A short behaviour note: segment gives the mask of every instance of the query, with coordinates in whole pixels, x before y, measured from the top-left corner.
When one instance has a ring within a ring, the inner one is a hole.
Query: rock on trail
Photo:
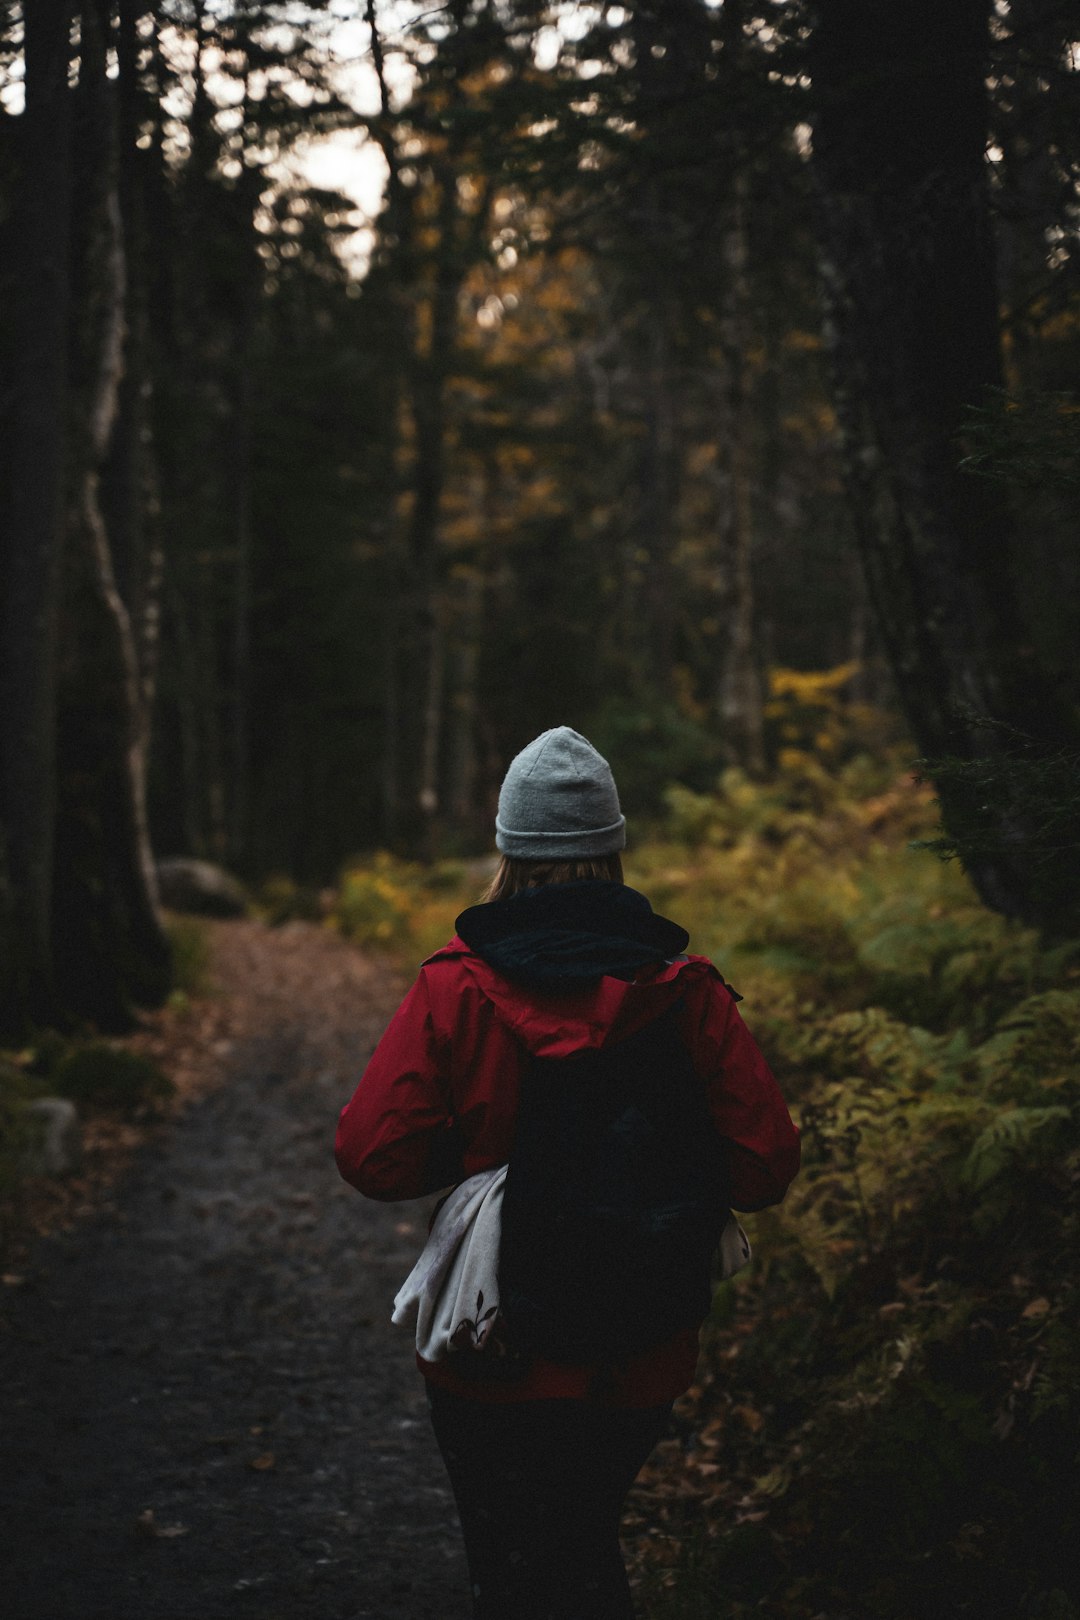
[[[334,1121],[403,988],[394,975],[315,927],[296,925],[274,932],[239,921],[215,926],[221,995],[236,1008],[219,1078],[168,1130],[142,1149],[109,1209],[34,1248],[22,1287],[3,1289],[0,1313],[0,1613],[14,1620],[466,1620],[467,1583],[452,1498],[431,1434],[408,1333],[388,1325],[392,1298],[423,1242],[428,1205],[374,1206],[340,1182],[330,1155]]]

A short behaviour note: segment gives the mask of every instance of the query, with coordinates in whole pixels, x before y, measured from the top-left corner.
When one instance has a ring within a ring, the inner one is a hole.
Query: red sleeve
[[[719,1132],[731,1145],[732,1206],[741,1211],[753,1211],[781,1201],[800,1164],[799,1135],[771,1071],[723,982],[711,977],[703,983],[705,1001],[696,1030],[688,1030],[696,1066],[708,1080],[711,1111]]]
[[[449,1097],[448,1044],[435,1030],[425,976],[422,972],[398,1009],[377,1046],[352,1097],[340,1115],[335,1142],[335,1158],[342,1177],[370,1198],[390,1201],[420,1197],[450,1184],[455,1179],[451,1109]]]

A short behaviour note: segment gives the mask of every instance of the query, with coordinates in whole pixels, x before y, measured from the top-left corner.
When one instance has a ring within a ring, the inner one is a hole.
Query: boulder
[[[57,1176],[70,1173],[79,1167],[82,1157],[82,1135],[76,1108],[70,1100],[56,1097],[44,1097],[32,1100],[25,1105],[25,1111],[31,1118],[41,1121],[42,1135],[27,1156],[26,1168],[29,1174]]]
[[[172,857],[160,860],[157,865],[159,887],[162,905],[174,911],[221,918],[245,916],[248,910],[248,900],[242,885],[227,871],[211,862],[187,857]]]

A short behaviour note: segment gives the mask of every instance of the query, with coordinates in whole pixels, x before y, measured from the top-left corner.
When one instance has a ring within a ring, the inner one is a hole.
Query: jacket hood
[[[538,1056],[562,1058],[587,1048],[600,1048],[623,1039],[673,1006],[697,980],[721,978],[708,959],[682,954],[689,935],[677,925],[653,913],[646,898],[623,885],[598,880],[532,889],[510,899],[469,908],[458,920],[459,933],[424,965],[446,963],[467,977],[506,1025]],[[446,989],[456,995],[452,978]]]
[[[690,937],[682,927],[654,913],[646,897],[622,884],[596,879],[527,889],[509,899],[468,908],[456,921],[458,936],[483,960],[509,980],[541,990],[582,988],[606,976],[629,980],[642,968],[683,958]]]

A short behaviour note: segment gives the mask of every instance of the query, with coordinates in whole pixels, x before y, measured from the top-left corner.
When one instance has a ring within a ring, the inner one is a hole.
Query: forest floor
[[[29,1220],[48,1230],[8,1256],[0,1301],[0,1516],[5,1526],[0,1578],[6,1620],[423,1620],[462,1620],[468,1611],[466,1574],[452,1499],[431,1433],[407,1334],[389,1326],[390,1301],[423,1242],[427,1206],[370,1204],[338,1179],[330,1151],[335,1118],[404,987],[393,970],[313,925],[213,924],[215,993],[151,1021],[132,1043],[157,1055],[179,1087],[180,1107],[148,1132],[108,1121],[91,1130],[87,1170],[61,1190],[31,1190]]]

